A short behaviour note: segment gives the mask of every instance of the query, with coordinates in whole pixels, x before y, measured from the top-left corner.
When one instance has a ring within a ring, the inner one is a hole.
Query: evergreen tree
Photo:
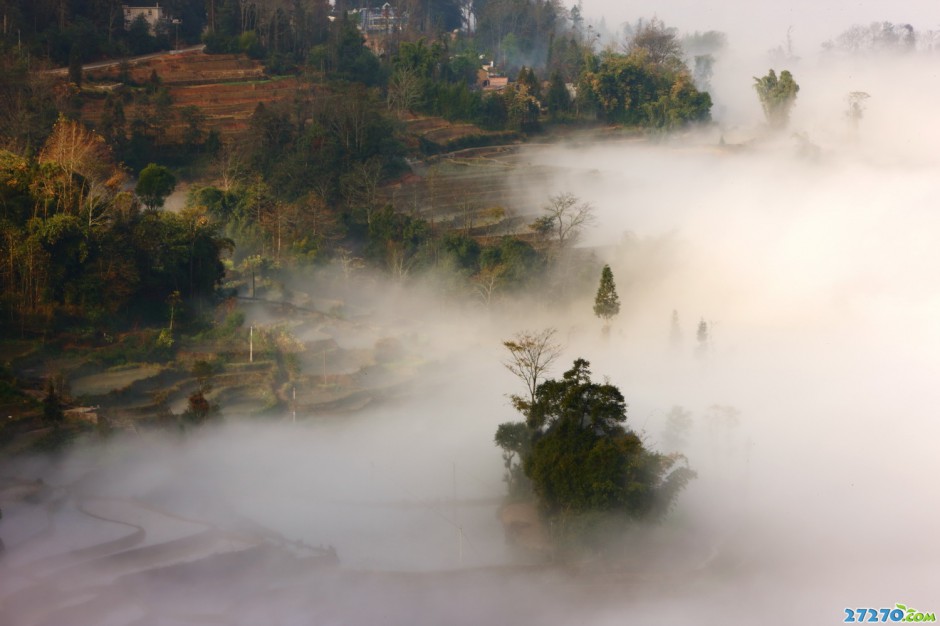
[[[526,86],[528,93],[537,100],[541,100],[541,87],[540,82],[532,68],[523,66],[518,75],[517,82]]]
[[[597,292],[593,309],[596,316],[604,319],[606,324],[609,324],[611,318],[617,315],[620,310],[620,303],[616,290],[611,269],[609,265],[605,265],[602,271],[599,287]]]
[[[556,71],[552,74],[546,98],[546,106],[550,115],[553,120],[558,118],[570,112],[571,106],[571,98],[560,72]]]

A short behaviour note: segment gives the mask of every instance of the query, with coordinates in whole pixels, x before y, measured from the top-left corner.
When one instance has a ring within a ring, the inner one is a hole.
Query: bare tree
[[[472,278],[474,288],[484,305],[484,306],[489,307],[502,282],[503,277],[506,271],[506,266],[502,264],[485,267],[477,274]]]
[[[584,227],[591,224],[595,221],[593,205],[588,202],[579,202],[578,198],[569,192],[550,196],[548,205],[543,208],[546,214],[536,220],[530,227],[537,231],[551,237],[560,249],[572,243],[577,239]]]
[[[510,351],[510,358],[502,364],[523,382],[528,393],[528,399],[514,394],[510,397],[515,408],[526,415],[535,400],[536,390],[545,373],[551,365],[562,354],[562,347],[554,341],[556,333],[555,328],[548,328],[536,333],[527,331],[516,334],[512,340],[503,341],[503,345]]]
[[[387,246],[387,257],[386,261],[389,269],[394,277],[400,282],[404,281],[416,261],[413,255],[409,255],[404,246],[397,242],[389,242]]]
[[[371,225],[371,219],[378,204],[379,194],[379,185],[382,174],[382,163],[378,157],[370,157],[367,161],[354,163],[350,171],[342,177],[340,183],[341,193],[348,208],[352,210],[358,210],[365,214],[367,224]]]
[[[388,109],[396,111],[400,116],[405,110],[410,111],[419,103],[421,95],[421,81],[417,74],[409,68],[397,68],[389,79],[387,101]]]
[[[215,165],[218,169],[219,185],[222,190],[227,191],[232,190],[239,182],[245,178],[247,171],[247,167],[244,161],[244,151],[242,147],[229,144],[224,144],[215,161]]]
[[[638,50],[645,51],[650,61],[657,65],[661,65],[667,62],[681,63],[682,47],[677,35],[676,29],[666,27],[662,20],[654,17],[648,21],[642,19],[638,20],[635,26],[629,29],[626,45],[627,52]]]
[[[468,234],[473,230],[474,224],[474,218],[475,214],[478,209],[478,204],[472,200],[464,198],[458,205],[463,222],[462,227],[465,233]]]
[[[85,128],[81,123],[61,117],[56,123],[52,133],[44,145],[39,155],[39,164],[44,167],[42,181],[53,194],[60,210],[70,212],[74,206],[81,214],[85,209],[87,204],[104,205],[119,191],[125,180],[124,172],[115,165],[111,151],[101,136]],[[89,210],[95,210],[93,205]]]
[[[341,247],[337,249],[337,259],[343,273],[344,279],[348,281],[354,272],[363,269],[365,265],[362,259],[353,255],[349,248]]]

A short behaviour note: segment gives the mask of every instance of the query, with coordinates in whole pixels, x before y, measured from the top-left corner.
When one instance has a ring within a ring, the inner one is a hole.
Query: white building
[[[154,6],[134,6],[122,5],[125,29],[130,29],[131,24],[140,16],[143,16],[149,26],[151,35],[156,34],[157,25],[167,20],[167,16],[163,8],[158,3]]]
[[[406,16],[399,15],[394,7],[386,2],[381,8],[364,8],[360,10],[360,20],[359,28],[368,33],[373,33],[390,32],[400,30],[402,26],[406,21]]]

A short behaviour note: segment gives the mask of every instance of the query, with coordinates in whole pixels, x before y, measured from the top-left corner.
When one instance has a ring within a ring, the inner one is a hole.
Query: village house
[[[124,16],[124,28],[129,30],[132,24],[139,16],[143,16],[144,20],[148,23],[151,35],[156,34],[157,26],[168,19],[163,7],[161,7],[157,2],[155,6],[134,6],[122,5]]]
[[[485,91],[499,91],[508,86],[508,77],[495,69],[493,61],[490,63],[481,67],[477,73],[477,87]]]
[[[400,30],[402,26],[406,21],[406,15],[399,15],[395,8],[386,2],[381,8],[364,8],[359,11],[360,21],[359,28],[367,33],[388,33]]]

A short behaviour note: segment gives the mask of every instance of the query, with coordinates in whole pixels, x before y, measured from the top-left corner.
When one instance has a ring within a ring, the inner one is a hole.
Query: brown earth
[[[302,81],[295,76],[275,77],[266,76],[262,63],[238,54],[206,54],[199,49],[130,61],[125,68],[130,83],[145,85],[156,75],[161,85],[168,88],[172,100],[173,120],[164,130],[161,140],[167,143],[181,140],[185,124],[180,119],[179,111],[188,106],[197,106],[206,117],[202,130],[219,132],[223,140],[230,140],[247,128],[247,122],[258,104],[291,101],[297,98],[315,98],[325,87],[316,77],[312,83]],[[412,153],[428,151],[439,153],[470,145],[488,145],[511,142],[517,139],[516,133],[484,130],[472,124],[453,123],[439,117],[428,117],[405,114],[401,117],[403,141]],[[120,63],[87,70],[85,92],[90,96],[83,105],[82,118],[93,125],[99,122],[104,110],[104,94],[125,89],[121,83],[122,68]],[[125,117],[129,122],[136,117],[152,117],[151,107],[128,102],[125,106]]]
[[[258,105],[293,100],[303,88],[297,77],[267,78],[260,62],[249,59],[241,55],[208,55],[198,50],[182,54],[163,56],[141,60],[130,65],[129,74],[131,82],[146,85],[154,71],[162,85],[167,86],[172,101],[171,112],[171,123],[162,130],[160,141],[166,143],[182,141],[185,125],[179,113],[186,107],[195,106],[199,108],[205,117],[202,127],[203,132],[217,131],[223,140],[230,140],[247,128],[248,121]],[[99,123],[104,111],[105,101],[103,93],[125,89],[119,82],[120,66],[112,65],[107,67],[89,71],[86,91],[99,96],[85,99],[82,110],[82,118],[93,125]],[[125,105],[125,117],[129,122],[137,117],[146,119],[152,115],[152,106],[130,102]],[[313,94],[308,85],[307,94]]]

